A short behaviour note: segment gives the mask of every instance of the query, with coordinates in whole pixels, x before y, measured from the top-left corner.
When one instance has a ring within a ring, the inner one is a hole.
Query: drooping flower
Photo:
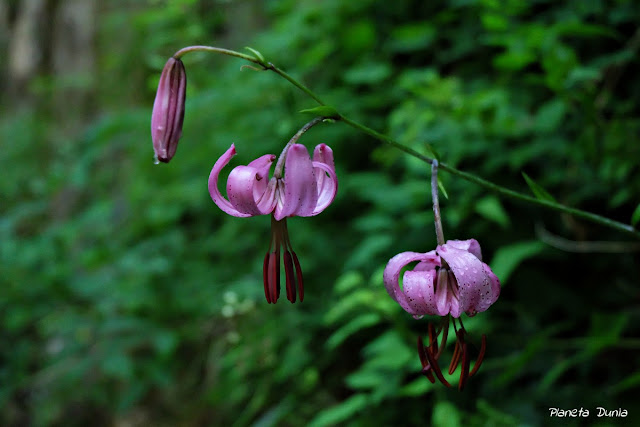
[[[483,263],[479,243],[474,239],[464,241],[450,240],[427,253],[405,252],[397,255],[390,260],[384,271],[384,282],[387,292],[406,311],[418,318],[425,315],[435,315],[444,316],[449,314],[458,319],[463,311],[470,316],[488,309],[497,299],[500,293],[500,282],[487,264]],[[418,262],[414,269],[405,271],[403,278],[403,290],[399,285],[399,276],[402,269],[412,262]]]
[[[418,351],[424,374],[431,382],[435,382],[434,374],[445,386],[451,386],[441,373],[438,361],[446,345],[449,326],[451,316],[456,336],[456,343],[448,371],[451,376],[460,364],[461,372],[458,387],[462,391],[468,379],[476,373],[482,362],[486,349],[486,336],[482,335],[481,346],[474,365],[470,372],[470,356],[469,347],[465,339],[467,333],[460,317],[463,312],[470,316],[488,309],[500,296],[500,282],[487,264],[483,263],[479,243],[474,239],[464,241],[450,240],[427,253],[405,252],[397,255],[390,260],[383,273],[383,279],[387,292],[406,311],[418,319],[425,315],[446,316],[443,325],[437,330],[429,323],[429,341],[427,346],[418,337]],[[404,272],[401,290],[399,280],[401,271],[412,262],[417,262],[414,268]],[[438,347],[438,336],[442,333],[441,345]]]
[[[319,214],[331,204],[335,197],[338,185],[336,176],[332,149],[323,143],[315,147],[313,159],[311,159],[305,146],[300,144],[288,144],[283,151],[276,165],[273,176],[269,180],[269,171],[277,156],[269,154],[259,157],[247,165],[237,166],[230,173],[227,182],[227,192],[228,200],[223,197],[218,188],[219,173],[237,153],[233,144],[218,160],[211,171],[208,183],[210,195],[218,207],[229,215],[240,217],[247,217],[259,215],[271,215],[272,234],[270,246],[264,260],[263,273],[265,295],[268,303],[276,303],[280,293],[280,252],[283,247],[287,299],[293,303],[296,299],[296,282],[300,301],[304,299],[303,277],[299,262],[290,242],[286,221],[286,217],[299,216],[307,217]]]
[[[186,89],[186,74],[184,66],[180,59],[171,57],[166,63],[161,73],[153,109],[151,123],[151,132],[154,151],[157,161],[168,163],[175,154],[179,140],[181,136],[185,109]]]

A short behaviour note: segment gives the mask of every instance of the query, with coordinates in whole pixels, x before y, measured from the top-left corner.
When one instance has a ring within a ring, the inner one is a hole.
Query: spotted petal
[[[435,268],[427,271],[405,271],[403,278],[403,292],[411,311],[406,310],[416,317],[420,317],[424,315],[444,315],[438,312],[434,290],[437,274]]]
[[[458,318],[463,311],[469,314],[487,310],[490,306],[497,298],[499,290],[496,295],[496,284],[498,289],[497,277],[492,273],[493,278],[489,276],[485,270],[486,264],[482,263],[475,255],[465,250],[457,249],[454,245],[450,245],[448,242],[444,245],[438,246],[437,253],[446,261],[458,284],[458,307],[451,306],[451,316]]]

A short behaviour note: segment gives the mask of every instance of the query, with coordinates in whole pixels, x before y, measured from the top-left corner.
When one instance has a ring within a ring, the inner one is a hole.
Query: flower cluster
[[[280,296],[281,284],[281,258],[283,261],[286,296],[291,303],[304,300],[304,278],[298,257],[292,247],[287,226],[287,218],[296,216],[309,217],[323,212],[334,200],[338,186],[332,149],[325,144],[316,145],[312,158],[304,145],[297,143],[298,139],[313,126],[323,121],[325,117],[317,117],[299,130],[285,146],[279,157],[268,153],[246,164],[234,167],[227,177],[225,198],[218,187],[221,172],[237,153],[234,144],[214,163],[208,181],[208,189],[213,202],[224,212],[235,217],[248,217],[266,215],[271,216],[271,239],[263,263],[263,277],[264,293],[268,303],[276,303]],[[475,357],[476,361],[471,369],[472,353],[461,317],[462,313],[473,316],[488,309],[500,296],[500,282],[487,264],[483,263],[479,242],[474,239],[444,241],[438,199],[437,160],[432,160],[432,177],[431,184],[437,240],[437,249],[425,253],[405,252],[398,254],[389,261],[383,273],[383,281],[389,295],[407,312],[417,319],[427,315],[444,317],[441,327],[428,326],[428,344],[418,337],[418,353],[424,375],[433,383],[436,377],[447,386],[451,386],[440,369],[439,361],[447,342],[450,322],[454,327],[456,342],[448,372],[451,376],[461,366],[458,386],[462,391],[468,379],[476,373],[482,362],[486,349],[486,337],[482,335],[480,348]],[[168,60],[161,74],[152,114],[151,132],[156,162],[169,162],[175,154],[182,130],[185,109],[186,87],[186,75],[184,66],[179,56],[187,51],[201,49],[227,53],[232,51],[208,47],[197,46],[181,50]],[[233,53],[265,66],[265,62],[260,54],[252,50],[257,56],[253,58]],[[326,118],[340,117],[335,111],[325,105]],[[273,175],[269,177],[273,162],[276,162]],[[411,269],[406,268],[412,262],[416,265]]]

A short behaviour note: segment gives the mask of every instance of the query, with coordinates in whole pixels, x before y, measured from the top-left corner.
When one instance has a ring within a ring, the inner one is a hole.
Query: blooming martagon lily
[[[383,273],[383,279],[387,292],[403,309],[417,318],[427,315],[446,316],[445,324],[436,332],[433,325],[429,324],[429,342],[426,347],[418,337],[418,350],[425,376],[434,383],[434,373],[443,384],[450,386],[442,374],[438,362],[446,343],[450,317],[453,317],[453,323],[456,336],[456,344],[449,368],[449,374],[453,374],[460,363],[461,371],[459,389],[463,388],[468,378],[475,374],[482,362],[486,348],[486,338],[483,334],[480,349],[473,369],[469,371],[470,362],[468,345],[465,341],[466,332],[460,317],[463,312],[470,316],[486,310],[498,299],[500,292],[500,282],[487,264],[483,263],[479,243],[474,239],[464,241],[451,240],[426,253],[408,252],[400,253],[390,260]],[[414,268],[404,272],[401,290],[399,280],[401,271],[411,262],[417,262]],[[443,331],[440,348],[438,348],[437,337]],[[457,318],[459,326],[455,326]]]
[[[304,145],[288,143],[277,162],[273,176],[269,180],[269,172],[272,164],[276,159],[276,155],[268,154],[260,157],[245,165],[235,167],[229,174],[226,187],[228,200],[223,197],[218,188],[219,173],[237,153],[233,144],[217,161],[210,174],[208,184],[210,195],[218,207],[228,214],[237,217],[249,217],[259,215],[271,215],[271,226],[272,234],[269,249],[264,258],[263,269],[264,292],[268,303],[276,303],[280,293],[280,252],[282,247],[283,253],[287,299],[294,304],[296,300],[296,282],[300,301],[304,298],[303,276],[298,258],[292,248],[289,238],[286,221],[287,217],[298,216],[308,217],[319,214],[331,204],[335,197],[338,185],[336,175],[332,149],[324,144],[316,145],[312,160]]]

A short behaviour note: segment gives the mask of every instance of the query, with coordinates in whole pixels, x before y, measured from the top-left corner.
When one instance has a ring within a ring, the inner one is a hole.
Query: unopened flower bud
[[[175,154],[179,139],[181,136],[185,109],[186,87],[186,74],[184,66],[180,59],[170,57],[164,67],[159,82],[153,109],[151,121],[151,133],[156,160],[167,164]]]

